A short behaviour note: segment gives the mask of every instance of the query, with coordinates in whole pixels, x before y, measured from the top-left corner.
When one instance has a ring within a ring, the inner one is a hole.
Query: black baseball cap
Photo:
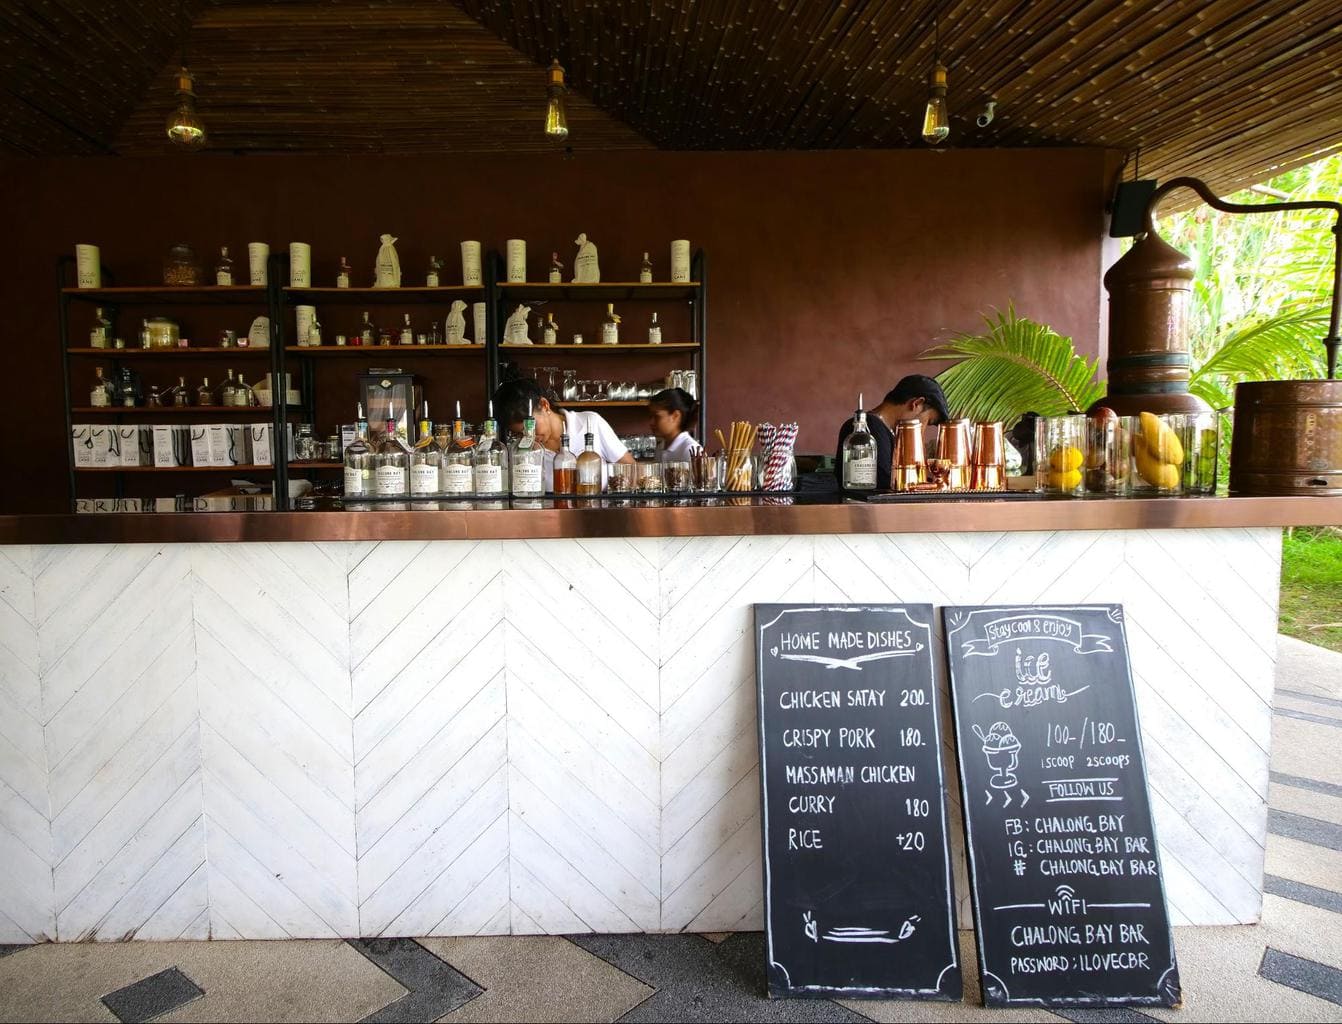
[[[943,390],[938,382],[932,377],[919,374],[914,374],[903,377],[885,397],[886,402],[897,405],[906,403],[916,398],[921,398],[938,413],[943,423],[951,418]]]

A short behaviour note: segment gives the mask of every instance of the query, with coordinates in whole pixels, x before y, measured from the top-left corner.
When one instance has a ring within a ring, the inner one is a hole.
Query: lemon
[[[1082,474],[1079,467],[1067,470],[1050,472],[1048,478],[1050,488],[1064,492],[1070,492],[1075,490],[1080,486],[1082,479]]]
[[[1049,455],[1049,465],[1051,470],[1061,473],[1070,473],[1081,468],[1083,461],[1083,454],[1077,447],[1067,446],[1054,449]]]

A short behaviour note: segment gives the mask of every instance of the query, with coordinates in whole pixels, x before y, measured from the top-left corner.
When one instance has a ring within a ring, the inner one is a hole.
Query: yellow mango
[[[1141,412],[1140,416],[1141,430],[1141,439],[1139,446],[1144,445],[1154,460],[1173,466],[1181,466],[1184,459],[1183,447],[1176,433],[1156,415],[1148,412]]]
[[[1164,489],[1172,489],[1178,486],[1180,479],[1180,470],[1178,465],[1163,462],[1153,456],[1144,443],[1134,446],[1134,457],[1139,475],[1150,485]]]

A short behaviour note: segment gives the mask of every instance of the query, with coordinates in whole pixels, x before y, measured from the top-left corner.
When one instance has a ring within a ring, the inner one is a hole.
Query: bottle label
[[[105,386],[100,385],[92,389],[90,397],[92,406],[97,407],[105,407],[110,405],[108,393]]]
[[[876,461],[873,457],[848,460],[846,467],[845,486],[853,488],[874,488],[876,484]]]
[[[336,283],[336,288],[350,288],[350,280],[347,274],[342,273],[337,276]]]
[[[560,272],[552,269],[549,274],[549,283],[562,283],[562,278]]]
[[[375,477],[376,491],[379,496],[397,496],[404,495],[406,491],[406,484],[404,471],[401,467],[393,466],[378,466],[375,471]]]
[[[513,467],[512,481],[514,494],[525,495],[534,495],[542,493],[542,474],[541,467],[538,463],[522,461]]]
[[[344,492],[346,496],[366,496],[368,492],[366,475],[362,468],[347,466],[344,471]]]
[[[502,467],[494,465],[475,465],[474,472],[475,491],[479,494],[492,493],[501,493],[503,489]]]
[[[435,272],[427,275],[426,282],[426,287],[439,287],[439,275]]]
[[[438,488],[439,468],[434,465],[421,463],[411,467],[411,493],[417,495],[437,493]]]
[[[442,471],[443,490],[450,494],[470,494],[473,484],[473,475],[471,466],[456,464],[447,464]]]
[[[614,323],[603,323],[602,328],[602,344],[618,344],[618,325]]]
[[[106,330],[102,327],[96,327],[91,330],[90,337],[90,347],[101,348],[107,347]]]
[[[232,275],[230,271],[219,270],[216,275],[216,282],[217,286],[233,286]]]
[[[548,345],[555,345],[557,341],[556,331],[552,328],[548,327],[544,329],[543,336],[543,344]]]
[[[649,344],[660,344],[662,339],[660,326],[654,326],[649,328],[648,337]]]

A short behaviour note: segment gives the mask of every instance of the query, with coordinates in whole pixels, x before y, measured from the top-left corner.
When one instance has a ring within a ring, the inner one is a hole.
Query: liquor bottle
[[[259,405],[259,399],[252,387],[247,384],[243,375],[239,374],[237,378],[237,385],[235,391],[235,404],[240,407],[255,407]]]
[[[412,452],[410,467],[410,493],[415,496],[434,495],[440,491],[440,478],[442,449],[432,431],[428,416],[428,406],[425,400],[419,427],[419,438]]]
[[[369,435],[369,424],[365,415],[362,403],[358,402],[356,405],[356,418],[355,429],[356,435],[362,435],[367,442]]]
[[[429,409],[427,400],[423,400],[421,412],[416,437],[416,447],[427,439],[431,438],[432,432],[432,423],[429,414]]]
[[[406,313],[404,316],[404,322],[399,334],[399,344],[404,345],[414,345],[414,334],[411,322],[410,314]]]
[[[203,407],[212,406],[215,402],[213,389],[211,388],[208,377],[204,377],[202,384],[196,391],[196,405]]]
[[[644,252],[639,277],[639,282],[646,284],[652,282],[652,266],[650,261],[648,252]]]
[[[523,435],[513,443],[511,453],[511,489],[514,497],[525,498],[541,497],[544,493],[543,481],[544,449],[536,439],[536,423],[529,408],[523,427]]]
[[[562,282],[562,275],[563,265],[559,259],[557,252],[552,252],[548,279],[550,283],[558,284]]]
[[[607,312],[603,320],[601,339],[602,344],[618,344],[619,338],[618,334],[621,317],[613,312],[613,304],[607,303]]]
[[[373,454],[368,443],[368,427],[360,404],[357,415],[355,438],[345,449],[343,457],[344,467],[344,493],[346,497],[369,497],[373,492]]]
[[[134,372],[126,368],[121,368],[120,377],[117,388],[119,399],[118,404],[124,407],[132,408],[138,406],[139,392],[138,383]]]
[[[172,393],[171,404],[176,407],[185,407],[189,405],[189,393],[186,385],[184,376],[178,378],[180,379],[178,385],[171,389]]]
[[[363,312],[363,319],[357,343],[362,346],[373,346],[376,342],[378,336],[376,328],[372,323],[368,312]]]
[[[161,407],[166,404],[164,398],[157,385],[151,385],[149,394],[146,399],[146,407]]]
[[[557,342],[557,337],[558,325],[554,318],[553,312],[546,314],[546,319],[543,326],[542,335],[543,344],[548,345],[555,345]]]
[[[584,435],[585,439],[585,449],[576,459],[576,493],[580,495],[599,495],[602,490],[604,470],[604,461],[595,449],[593,433],[589,432]]]
[[[221,246],[220,255],[216,268],[216,286],[227,287],[233,285],[232,259],[229,255],[227,246]]]
[[[661,326],[656,312],[653,312],[651,322],[648,331],[648,343],[651,345],[660,345],[662,340],[661,333]]]
[[[378,329],[378,338],[377,345],[384,347],[392,346],[392,332],[385,326]]]
[[[452,424],[452,438],[441,459],[441,488],[444,493],[456,496],[471,494],[474,486],[472,460],[474,445],[467,436],[465,424],[461,416],[460,402],[456,403],[456,415]]]
[[[104,372],[102,367],[95,367],[95,379],[90,392],[90,405],[94,407],[107,407],[112,405],[113,391],[111,382],[104,378]]]
[[[139,333],[139,341],[141,349],[147,349],[151,347],[151,337],[148,318],[142,318],[142,322]]]
[[[222,406],[233,406],[237,405],[236,394],[236,383],[232,369],[228,369],[226,380],[222,383],[219,396],[219,404]]]
[[[395,420],[387,419],[385,436],[378,449],[374,465],[374,479],[376,495],[380,497],[403,497],[409,494],[409,475],[411,451],[396,431]]]
[[[438,287],[440,282],[440,271],[444,263],[435,256],[430,256],[428,268],[426,275],[426,287]]]
[[[314,314],[309,324],[308,331],[308,339],[307,343],[309,347],[318,347],[322,345],[321,324]]]
[[[105,316],[102,308],[98,306],[95,310],[94,322],[90,332],[89,346],[93,348],[110,348],[111,336],[111,321]]]
[[[442,344],[442,333],[439,321],[432,321],[428,342],[431,345],[436,346]]]
[[[476,497],[501,497],[509,494],[508,450],[499,438],[497,424],[493,417],[492,400],[489,404],[489,414],[483,426],[481,436],[473,451],[473,478]]]
[[[565,432],[561,438],[560,450],[555,455],[553,470],[553,494],[575,494],[577,463],[577,459],[570,449],[570,436]]]
[[[876,489],[876,445],[868,429],[865,410],[861,408],[862,400],[859,396],[859,408],[855,411],[852,433],[845,439],[842,451],[842,474],[843,486],[846,491],[861,493],[870,493]]]
[[[336,287],[342,289],[346,289],[350,288],[351,276],[351,268],[345,256],[340,256],[340,265],[336,280]],[[365,314],[365,321],[368,315]]]

